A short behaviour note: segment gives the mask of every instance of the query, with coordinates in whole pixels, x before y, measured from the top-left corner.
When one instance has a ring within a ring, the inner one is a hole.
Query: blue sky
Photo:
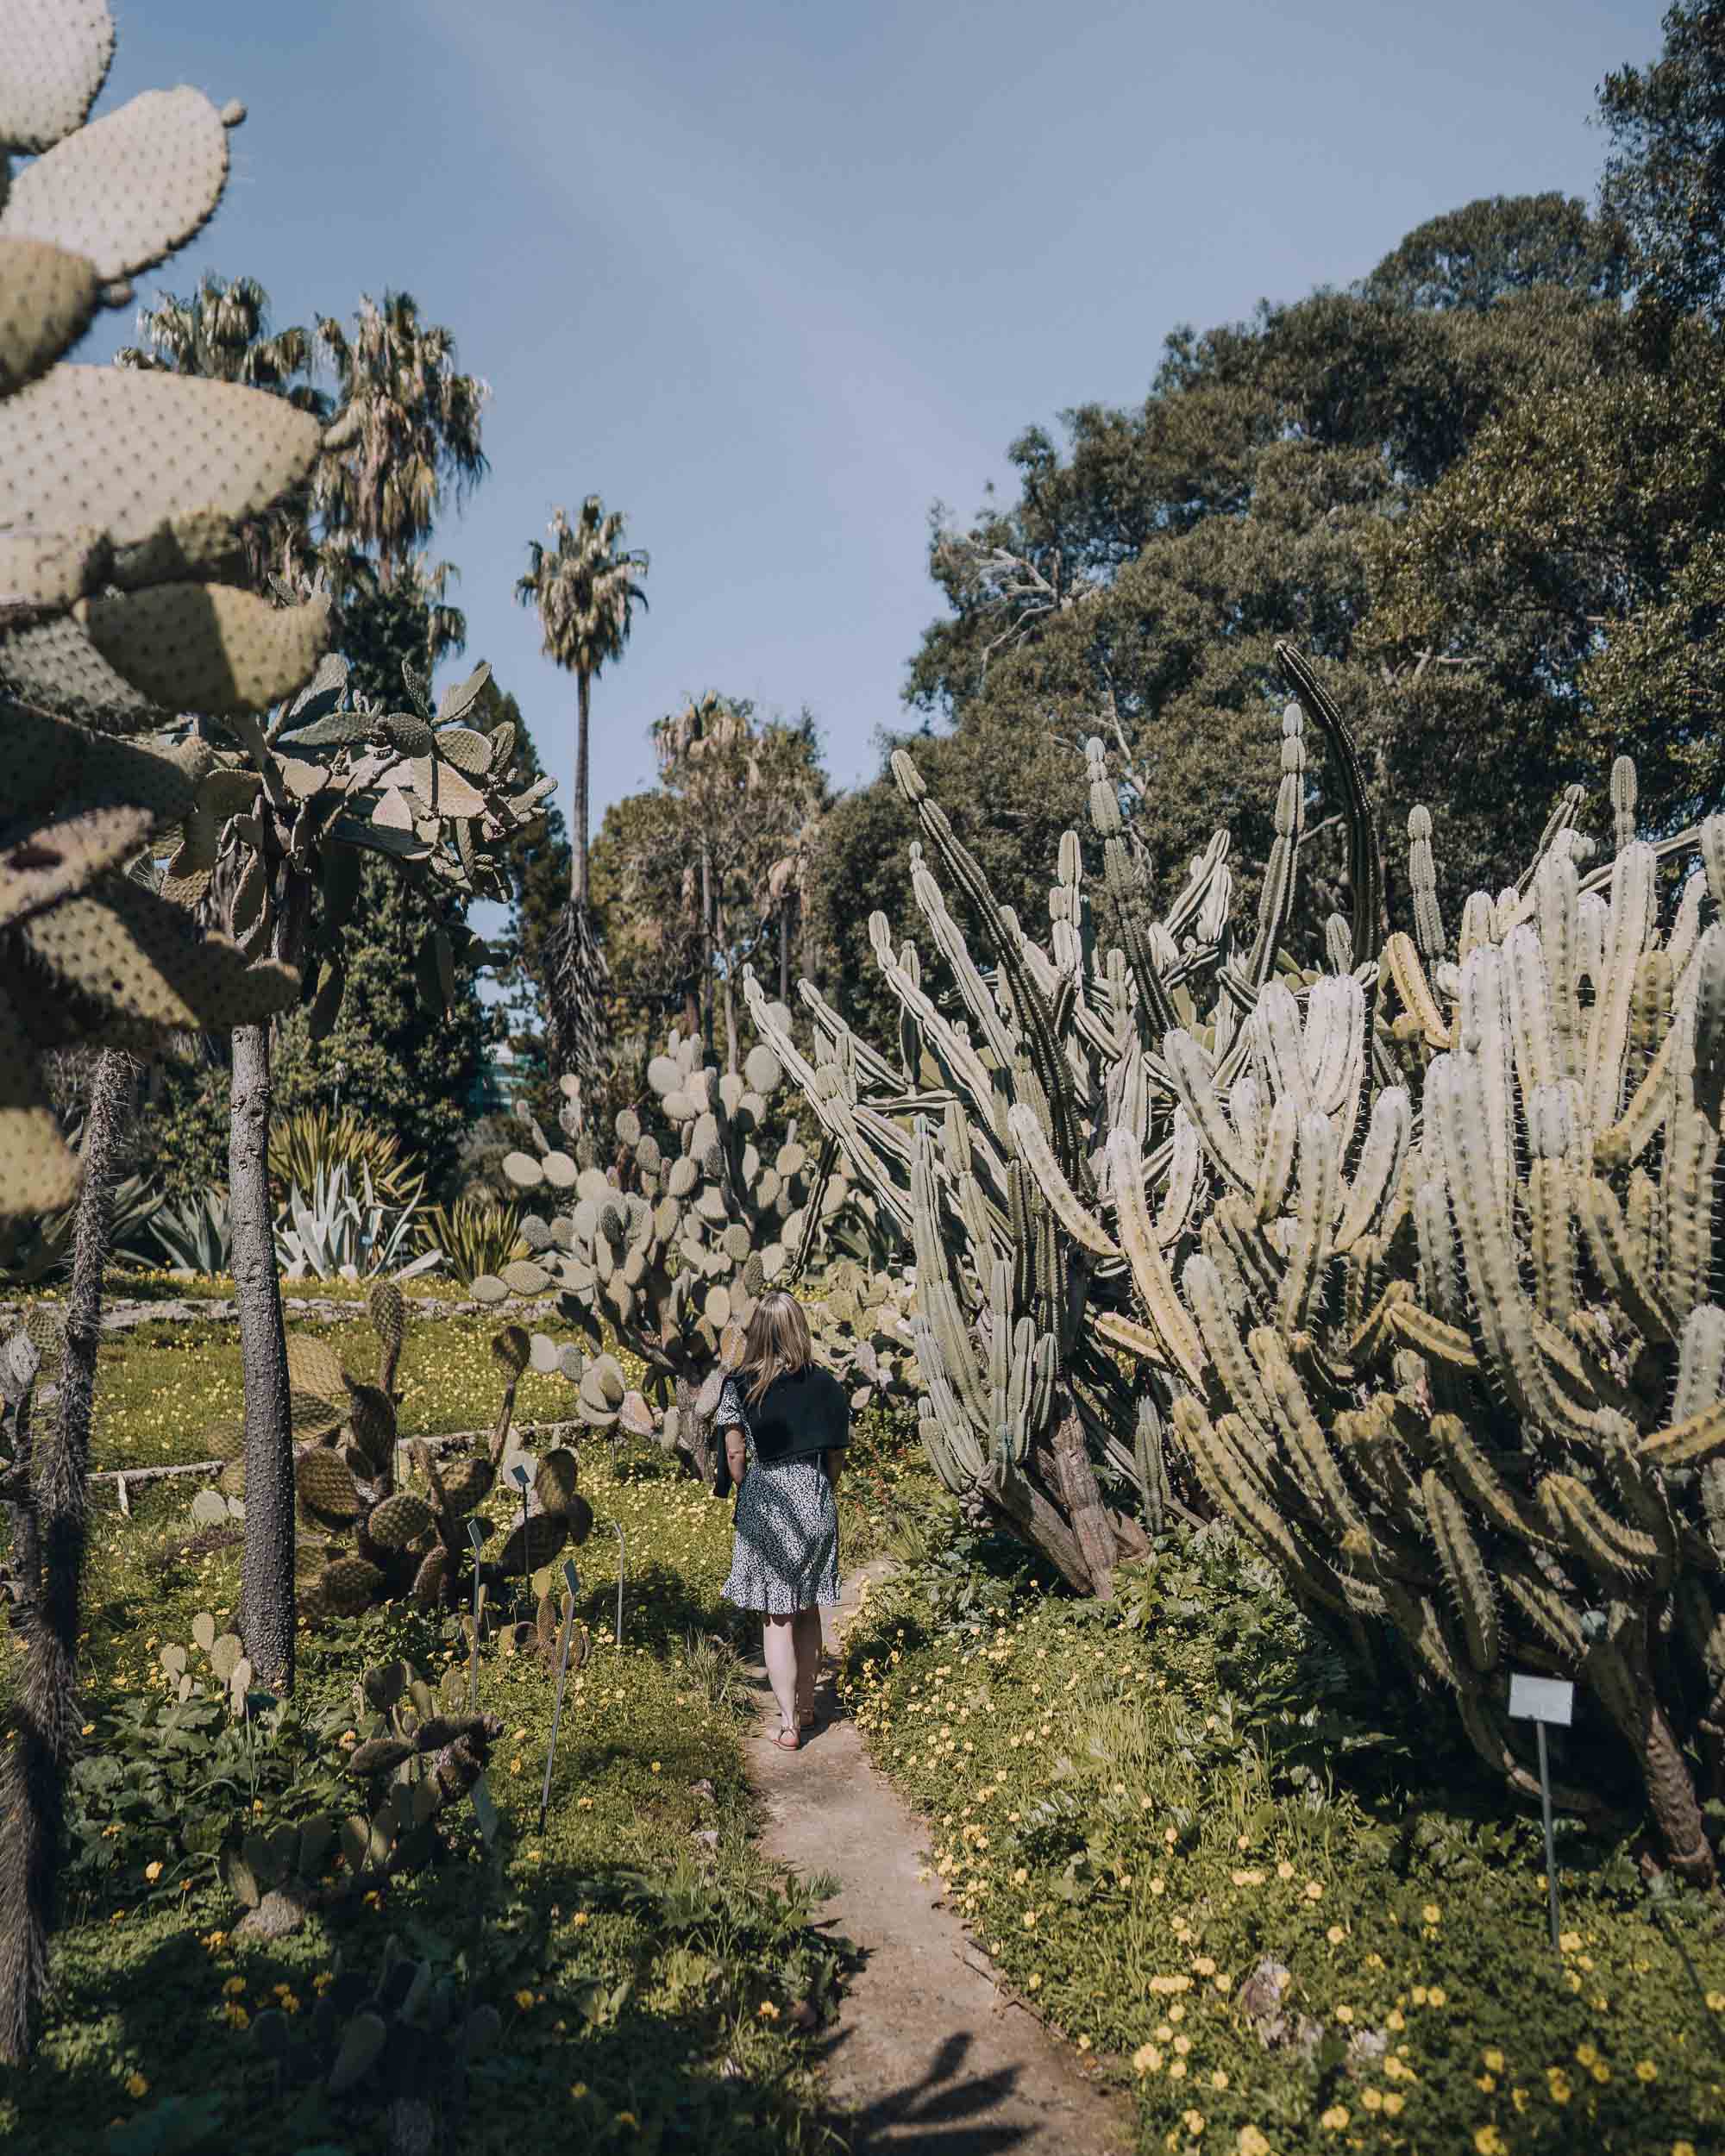
[[[1170,326],[1211,323],[1363,273],[1418,221],[1484,192],[1592,191],[1603,140],[1589,119],[1603,72],[1658,51],[1659,5],[1611,0],[1280,0],[1030,5],[1027,0],[731,0],[701,9],[683,0],[304,0],[289,9],[243,0],[116,0],[121,51],[105,100],[184,80],[249,105],[226,202],[204,238],[169,266],[167,287],[186,291],[204,267],[261,279],[282,322],[349,310],[360,291],[405,287],[456,334],[462,363],[493,385],[485,434],[492,473],[436,542],[460,567],[469,647],[518,697],[567,800],[574,687],[548,663],[511,586],[554,505],[599,491],[651,555],[650,603],[625,659],[595,687],[594,810],[651,778],[650,721],[707,686],[818,716],[837,780],[871,775],[878,728],[900,723],[903,670],[937,605],[925,567],[930,503],[973,510],[1018,431],[1082,401],[1141,398]],[[95,355],[130,335],[122,317]]]

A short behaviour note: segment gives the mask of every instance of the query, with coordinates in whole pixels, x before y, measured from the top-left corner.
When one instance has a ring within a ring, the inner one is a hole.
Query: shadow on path
[[[817,1727],[794,1752],[774,1745],[778,1714],[762,1674],[758,1677],[759,1733],[749,1746],[750,1769],[769,1815],[762,1840],[768,1853],[806,1875],[826,1871],[842,1883],[825,1914],[861,1955],[822,2053],[832,2105],[849,2129],[856,2155],[984,2156],[1022,2149],[1027,2156],[1121,2156],[1133,2143],[1122,2107],[1081,2072],[1074,2058],[1004,1997],[963,1927],[916,1877],[929,1832],[872,1767],[854,1725],[837,1713],[830,1682],[819,1689]],[[850,1595],[836,1612],[824,1612],[829,1647],[856,1609]],[[850,1582],[855,1595],[871,1568]]]

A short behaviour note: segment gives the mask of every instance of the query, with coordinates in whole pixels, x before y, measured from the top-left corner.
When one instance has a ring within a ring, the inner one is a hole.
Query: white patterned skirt
[[[739,1608],[780,1615],[840,1601],[840,1583],[837,1563],[838,1523],[833,1488],[818,1458],[795,1458],[765,1465],[751,1457],[736,1498],[732,1564],[721,1593]]]

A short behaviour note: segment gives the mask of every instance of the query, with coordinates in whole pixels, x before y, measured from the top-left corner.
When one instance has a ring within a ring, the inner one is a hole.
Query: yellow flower
[[[1213,2071],[1211,2078],[1212,2086],[1219,2091],[1226,2090],[1229,2085],[1229,2077],[1225,2070],[1218,2069]]]
[[[226,1980],[223,1986],[224,1996],[229,1998],[236,1998],[243,1995],[246,1989],[245,1978],[235,1976]]]
[[[1385,2017],[1385,2024],[1388,2028],[1399,2033],[1406,2028],[1405,2017],[1399,2009],[1392,2009]]]
[[[150,2084],[141,2073],[135,2071],[127,2078],[123,2085],[127,2095],[135,2100],[140,2100],[148,2093]]]
[[[1145,2042],[1133,2053],[1132,2062],[1134,2069],[1140,2076],[1160,2070],[1163,2061],[1163,2053],[1153,2045]]]
[[[1295,1877],[1295,1866],[1288,1860],[1284,1859],[1278,1862],[1276,1868],[1277,1877],[1284,1882]]]
[[[1427,2002],[1431,2007],[1440,2008],[1446,2003],[1446,1993],[1441,1986],[1433,1986],[1428,1988],[1427,1994]]]
[[[1716,1990],[1709,1990],[1705,1996],[1705,2002],[1709,2009],[1716,2013],[1725,2012],[1725,1991]]]
[[[1327,1931],[1327,1940],[1333,1946],[1341,1943],[1345,1936],[1344,1928],[1339,1925],[1332,1925]]]
[[[1176,2053],[1182,2057],[1189,2054],[1192,2046],[1191,2039],[1183,2033],[1173,2038],[1173,2047]]]
[[[1216,1965],[1214,1959],[1208,1956],[1202,1956],[1195,1959],[1193,1965],[1195,1971],[1198,1975],[1208,1977],[1214,1975]]]
[[[1327,2131],[1338,2132],[1345,2129],[1350,2122],[1351,2115],[1346,2106],[1333,2105],[1320,2115],[1320,2123]]]
[[[249,2025],[249,2015],[246,2008],[236,2002],[230,2002],[223,2010],[224,2017],[229,2026],[238,2031],[244,2031]]]
[[[1693,2143],[1686,2140],[1679,2140],[1672,2144],[1672,2156],[1696,2156],[1696,2150]]]
[[[1080,2035],[1077,2039],[1076,2047],[1082,2053],[1087,2053],[1093,2048],[1093,2039],[1087,2034]]]
[[[514,1998],[518,2009],[524,2012],[531,2009],[535,2002],[535,1995],[530,1989],[524,1987],[517,1990]]]
[[[661,1762],[656,1759],[651,1762],[649,1769],[650,1772],[657,1776],[661,1771]]]
[[[1238,2156],[1270,2156],[1270,2145],[1260,2129],[1255,2124],[1248,2124],[1240,2128],[1238,2140]]]
[[[1477,2156],[1506,2156],[1506,2145],[1497,2128],[1490,2124],[1477,2129],[1473,2138],[1473,2146]]]
[[[780,2016],[780,2010],[771,2000],[763,2000],[757,2009],[758,2018],[768,2021],[775,2021]]]
[[[1038,1972],[1028,1977],[1026,1980],[1026,1988],[1032,1990],[1038,1989],[1041,1985],[1042,1980],[1041,1973]]]
[[[1566,2075],[1561,2068],[1551,2067],[1546,2070],[1548,2092],[1552,2101],[1560,2105],[1568,2103],[1572,2091],[1571,2084]]]
[[[1405,2098],[1398,2092],[1392,2091],[1385,2094],[1383,2099],[1383,2107],[1386,2114],[1393,2116],[1398,2115],[1403,2108]]]
[[[1577,2062],[1584,2066],[1590,2067],[1595,2064],[1599,2056],[1596,2046],[1591,2042],[1584,2042],[1578,2046],[1574,2054]]]
[[[1651,2082],[1658,2078],[1658,2067],[1651,2059],[1645,2059],[1636,2062],[1634,2069],[1637,2078],[1645,2083]]]
[[[1351,2024],[1355,2017],[1353,2010],[1351,2006],[1342,2005],[1335,2009],[1336,2020],[1345,2024]]]
[[[144,1877],[148,1883],[154,1883],[160,1877],[163,1868],[160,1860],[154,1860],[145,1866]]]
[[[1501,2074],[1505,2069],[1505,2058],[1502,2051],[1496,2047],[1488,2047],[1482,2053],[1483,2064],[1491,2071]]]
[[[1321,1898],[1324,1890],[1322,1884],[1316,1881],[1308,1881],[1303,1890],[1304,1896],[1308,1901],[1315,1902]]]
[[[1383,2101],[1383,2093],[1375,2087],[1367,2087],[1362,2093],[1362,2103],[1367,2110],[1377,2112],[1382,2108]]]

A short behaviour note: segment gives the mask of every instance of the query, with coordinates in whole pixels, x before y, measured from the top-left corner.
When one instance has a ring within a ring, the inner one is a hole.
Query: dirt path
[[[862,1948],[864,1965],[853,1977],[825,2049],[832,2104],[848,2120],[856,2156],[916,2150],[922,2156],[993,2156],[994,2152],[1022,2151],[1039,2156],[1118,2156],[1132,2146],[1123,2105],[1089,2082],[1029,2013],[1010,2003],[957,1917],[932,1901],[929,1885],[917,1880],[928,1831],[871,1766],[854,1724],[835,1714],[831,1683],[821,1686],[819,1727],[797,1752],[781,1752],[770,1739],[779,1718],[762,1675],[761,1733],[750,1745],[750,1769],[769,1814],[763,1845],[773,1856],[804,1873],[830,1872],[843,1883],[826,1909],[835,1929]],[[856,1611],[856,1593],[883,1568],[866,1567],[848,1583],[847,1601],[826,1618],[829,1648]]]

